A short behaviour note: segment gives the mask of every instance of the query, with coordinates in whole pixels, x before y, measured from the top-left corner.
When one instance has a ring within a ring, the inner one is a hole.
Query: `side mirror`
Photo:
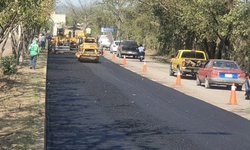
[[[174,58],[176,56],[172,55],[171,54],[171,58]]]

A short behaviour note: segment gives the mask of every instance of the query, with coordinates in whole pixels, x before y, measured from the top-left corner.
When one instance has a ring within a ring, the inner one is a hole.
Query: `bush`
[[[12,56],[5,56],[7,57],[2,57],[1,64],[2,70],[4,75],[8,75],[15,74],[17,71],[16,59]]]

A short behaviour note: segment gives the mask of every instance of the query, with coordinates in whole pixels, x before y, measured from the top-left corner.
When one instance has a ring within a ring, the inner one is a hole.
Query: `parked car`
[[[121,58],[125,55],[128,56],[133,56],[133,58],[137,58],[138,56],[138,45],[136,41],[130,40],[126,40],[121,42],[119,48],[118,46],[117,56]]]
[[[111,43],[111,39],[107,36],[109,35],[101,35],[98,40],[98,44],[100,48],[110,48]]]
[[[241,90],[245,80],[245,75],[246,75],[244,71],[240,69],[240,68],[236,62],[231,60],[214,59],[210,59],[210,61],[204,65],[205,66],[199,69],[196,77],[196,81],[197,85],[201,85],[203,82],[206,88],[210,88],[211,85],[225,85],[230,86],[234,83],[238,90]]]
[[[182,75],[183,76],[187,75],[191,75],[194,77],[195,77],[198,70],[201,66],[207,62],[208,62],[208,55],[205,51],[199,50],[189,50],[185,49],[187,50],[178,50],[178,51],[175,56],[172,56],[172,58],[170,62],[170,69],[169,73],[171,77],[172,75],[173,77],[174,73],[180,72]]]
[[[119,46],[122,41],[120,40],[115,40],[117,41],[113,41],[111,44],[110,49],[110,53],[117,53],[118,49]]]

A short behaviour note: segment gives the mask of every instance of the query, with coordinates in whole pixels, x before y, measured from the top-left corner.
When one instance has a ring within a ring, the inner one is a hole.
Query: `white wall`
[[[66,22],[66,15],[64,14],[57,14],[53,13],[51,16],[51,18],[54,24],[53,29],[53,33],[52,31],[53,36],[57,35],[57,28],[60,28],[64,26]]]

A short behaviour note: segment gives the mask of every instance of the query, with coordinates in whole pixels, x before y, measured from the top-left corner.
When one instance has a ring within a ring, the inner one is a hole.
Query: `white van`
[[[104,48],[110,48],[111,42],[111,41],[108,37],[108,35],[101,35],[98,40],[99,47]]]

